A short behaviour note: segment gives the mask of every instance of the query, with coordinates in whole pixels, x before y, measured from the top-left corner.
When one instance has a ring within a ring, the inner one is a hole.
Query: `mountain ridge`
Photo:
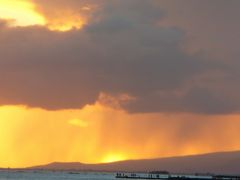
[[[233,151],[229,152],[219,152],[203,154],[195,155],[184,156],[168,157],[152,159],[133,160],[117,161],[119,162],[96,164],[86,164],[78,162],[54,162],[49,164],[37,166],[30,167],[25,169],[57,170],[64,170],[87,171],[110,171],[114,172],[119,171],[142,172],[146,172],[156,170],[165,170],[170,172],[179,173],[205,173],[228,174],[240,174],[240,151]]]

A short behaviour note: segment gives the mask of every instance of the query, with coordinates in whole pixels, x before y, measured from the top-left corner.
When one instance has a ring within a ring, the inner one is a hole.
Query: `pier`
[[[116,174],[116,178],[121,179],[145,179],[166,180],[240,180],[240,176],[222,175],[208,175],[196,174],[192,175],[186,174],[181,174],[157,173],[156,172],[152,173],[151,172],[146,174],[140,173],[118,173]]]

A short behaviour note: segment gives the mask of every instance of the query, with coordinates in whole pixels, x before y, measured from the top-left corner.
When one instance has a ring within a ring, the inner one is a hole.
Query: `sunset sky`
[[[211,152],[240,150],[240,60],[240,47],[239,43],[240,31],[240,0],[234,0],[104,0],[0,0],[0,167],[25,167],[59,161],[66,162],[100,163],[131,159],[141,159],[205,153]]]

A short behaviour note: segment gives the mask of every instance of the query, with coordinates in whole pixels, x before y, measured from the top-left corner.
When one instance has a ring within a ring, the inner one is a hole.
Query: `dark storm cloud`
[[[222,67],[222,62],[211,62],[204,52],[190,55],[182,49],[182,45],[186,43],[186,32],[179,28],[173,27],[160,26],[159,23],[168,15],[160,7],[156,5],[156,1],[131,1],[101,1],[102,5],[91,17],[90,23],[82,29],[63,33],[52,32],[40,27],[12,28],[6,27],[5,23],[0,23],[0,104],[22,104],[49,109],[78,108],[95,102],[101,92],[113,95],[128,94],[135,99],[121,105],[130,112],[171,112],[225,113],[238,111],[240,100],[233,97],[229,100],[229,96],[235,96],[226,90],[218,89],[219,84],[224,84],[232,69],[232,65]],[[212,81],[212,70],[219,71],[225,75],[218,77]],[[205,74],[210,74],[204,79],[198,80]],[[239,76],[232,74],[233,77]]]
[[[165,0],[161,0],[157,2],[163,9],[167,9],[168,15],[164,21],[167,25],[171,25],[176,26],[182,28],[186,32],[188,40],[188,45],[190,49],[194,49],[203,50],[211,55],[216,57],[216,59],[220,59],[226,61],[239,57],[239,42],[238,38],[240,35],[239,10],[240,6],[240,0],[231,0],[227,1],[223,0],[213,0],[209,1],[193,0],[187,0],[183,1],[173,0],[169,1]]]

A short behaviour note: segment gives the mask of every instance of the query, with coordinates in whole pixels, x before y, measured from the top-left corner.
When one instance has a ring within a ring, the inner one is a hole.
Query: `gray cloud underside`
[[[171,8],[164,8],[159,5],[154,1],[142,0],[134,1],[115,1],[109,2],[102,1],[102,8],[94,14],[89,24],[82,29],[63,33],[52,32],[40,27],[8,28],[2,20],[0,27],[0,104],[23,104],[33,107],[41,107],[47,109],[81,108],[85,105],[94,103],[102,91],[113,96],[124,93],[134,97],[132,101],[122,103],[122,107],[131,112],[185,112],[217,114],[238,112],[240,107],[240,99],[238,95],[240,85],[238,80],[240,67],[236,53],[239,48],[234,45],[234,50],[226,61],[213,59],[207,50],[192,54],[187,53],[182,47],[187,43],[188,32],[193,29],[184,28],[179,25],[169,27],[158,25],[170,15]],[[229,6],[235,6],[240,1],[231,1],[230,5],[227,1],[221,1],[219,11],[224,12],[224,2]],[[230,41],[225,41],[226,50],[233,46]],[[221,50],[214,49],[214,53],[221,54]],[[207,9],[201,8],[209,13],[214,7]],[[209,47],[209,43],[206,39],[206,47]],[[227,39],[218,35],[219,39]],[[167,0],[161,2],[166,5]],[[208,32],[205,32],[198,37],[202,36]],[[186,18],[184,20],[192,21]]]

